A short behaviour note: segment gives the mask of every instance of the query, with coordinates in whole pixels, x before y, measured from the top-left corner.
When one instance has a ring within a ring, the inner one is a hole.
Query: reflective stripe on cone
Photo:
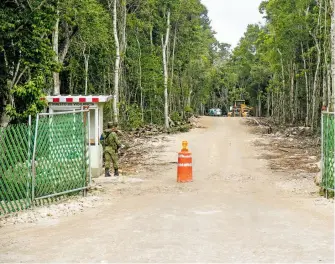
[[[192,171],[192,155],[190,152],[186,152],[184,151],[179,153],[178,154],[178,159],[177,178],[177,182],[183,183],[187,182],[191,182],[193,180]]]

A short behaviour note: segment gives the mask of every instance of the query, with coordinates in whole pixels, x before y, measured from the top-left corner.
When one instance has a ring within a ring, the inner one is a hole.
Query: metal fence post
[[[32,175],[31,166],[31,131],[32,127],[31,115],[29,115],[28,120],[28,145],[27,162],[27,169],[28,173],[27,178],[27,182],[26,189],[27,187],[26,193],[26,197],[29,198],[29,182],[31,182],[31,173]]]
[[[83,145],[83,149],[84,153],[83,159],[85,162],[85,174],[84,184],[86,188],[88,184],[88,175],[87,152],[88,154],[87,147],[87,126],[86,128],[87,120],[87,113],[84,112],[82,113],[83,127],[82,129],[84,133]],[[84,189],[83,192],[83,196],[86,197],[87,195],[87,189]]]
[[[32,196],[31,194],[32,199],[32,203],[34,206],[35,194],[35,189],[36,171],[35,163],[36,153],[37,140],[38,130],[39,118],[39,114],[37,114],[36,119],[36,125],[35,130],[34,143],[32,159]]]
[[[89,185],[93,184],[92,183],[92,179],[91,164],[91,152],[90,149],[91,151],[90,135],[91,137],[90,132],[91,134],[90,127],[90,113],[89,109],[87,113],[88,117],[88,123],[87,121],[88,130],[88,159],[89,157],[88,161],[89,165],[88,163],[89,169]]]

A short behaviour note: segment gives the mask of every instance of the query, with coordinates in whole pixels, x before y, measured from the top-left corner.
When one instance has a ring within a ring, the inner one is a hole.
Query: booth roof
[[[79,96],[64,95],[60,95],[58,96],[46,96],[45,98],[41,98],[41,100],[47,100],[48,103],[104,103],[109,101],[113,99],[113,96],[111,95],[95,95],[85,96],[77,95]]]

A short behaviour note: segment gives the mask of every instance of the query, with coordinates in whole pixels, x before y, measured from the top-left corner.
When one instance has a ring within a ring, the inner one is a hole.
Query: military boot
[[[110,169],[105,169],[105,177],[111,177],[109,170]]]
[[[114,175],[115,177],[119,176],[119,174],[118,169],[115,169],[114,171]]]

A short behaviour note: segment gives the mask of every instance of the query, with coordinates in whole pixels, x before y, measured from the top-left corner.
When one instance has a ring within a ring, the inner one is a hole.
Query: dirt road
[[[95,207],[73,216],[57,218],[47,218],[37,223],[7,226],[0,229],[0,262],[177,262],[284,262],[334,263],[334,244],[333,207],[320,198],[306,194],[293,194],[282,189],[278,183],[289,176],[270,171],[267,161],[259,158],[265,150],[254,145],[257,136],[248,132],[248,128],[242,125],[240,119],[216,118],[203,118],[202,121],[208,129],[196,129],[188,133],[168,137],[163,147],[157,148],[148,154],[147,165],[150,169],[139,173],[136,177],[139,181],[123,184],[106,184],[101,202]],[[180,148],[181,140],[189,140],[194,162],[194,182],[190,184],[176,184],[176,153]]]

